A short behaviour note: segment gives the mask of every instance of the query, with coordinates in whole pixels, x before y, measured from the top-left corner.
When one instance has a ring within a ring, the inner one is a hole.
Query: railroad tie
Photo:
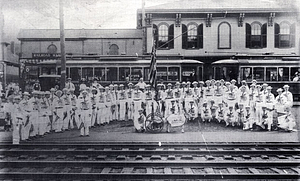
[[[161,160],[161,156],[159,155],[152,155],[150,159],[151,160]]]
[[[251,156],[249,155],[242,155],[243,158],[249,160],[247,159],[251,159]]]
[[[208,174],[213,174],[214,172],[213,168],[204,168],[205,172]]]
[[[232,168],[227,168],[228,172],[231,174],[237,174],[236,170]]]
[[[148,174],[152,174],[153,172],[153,168],[151,168],[147,167],[146,170],[147,175]]]
[[[23,160],[25,159],[28,159],[28,155],[22,155],[17,158]]]
[[[61,160],[66,158],[66,155],[59,155],[55,158],[58,159],[60,159]]]
[[[124,155],[118,155],[116,159],[117,160],[126,160],[126,156]]]
[[[205,155],[205,158],[208,160],[214,160],[215,158],[211,155]]]
[[[87,167],[86,167],[82,169],[81,172],[82,173],[90,173],[92,169],[93,168]]]
[[[277,155],[277,158],[282,159],[287,159],[287,157],[283,155]]]
[[[168,155],[168,158],[166,159],[171,160],[175,160],[175,155]]]
[[[181,158],[181,160],[193,160],[193,156],[191,155],[183,155]]]
[[[166,167],[165,169],[164,167],[164,174],[172,174],[172,171],[170,167]]]
[[[106,155],[98,155],[96,158],[96,160],[105,160],[106,159]]]
[[[233,157],[230,155],[224,155],[224,159],[227,160],[233,160]]]
[[[184,167],[183,170],[185,174],[193,174],[193,173],[192,169],[188,167]]]
[[[253,168],[248,168],[252,173],[256,174],[260,174],[260,173],[257,169]]]
[[[71,170],[72,169],[67,167],[65,168],[60,172],[65,173],[69,173]]]
[[[142,155],[137,155],[135,159],[136,160],[143,160],[143,159]]]
[[[87,160],[89,158],[88,155],[77,155],[76,154],[75,159],[83,160]]]
[[[126,167],[122,169],[121,173],[132,173],[134,169],[133,167]]]
[[[300,155],[293,155],[291,156],[295,159],[300,159]]]
[[[40,160],[45,159],[49,157],[46,155],[40,155],[35,159]]]
[[[261,155],[261,158],[264,159],[268,159],[270,158],[266,155]]]
[[[105,167],[101,172],[102,174],[106,174],[110,172],[111,170],[111,168],[107,167]]]
[[[275,172],[279,173],[280,174],[286,174],[284,171],[277,168],[269,168]]]

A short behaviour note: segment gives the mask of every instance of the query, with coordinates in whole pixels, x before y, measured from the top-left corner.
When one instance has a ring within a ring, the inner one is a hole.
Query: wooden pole
[[[63,5],[63,0],[59,0],[59,13],[60,31],[60,36],[61,54],[61,74],[60,85],[60,89],[61,89],[65,88],[66,76],[66,64],[65,47],[65,41],[64,26],[64,22]]]

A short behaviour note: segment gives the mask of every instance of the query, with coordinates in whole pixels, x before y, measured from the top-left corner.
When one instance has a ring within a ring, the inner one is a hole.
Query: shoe
[[[89,135],[87,135],[85,136],[89,137]]]
[[[83,137],[83,135],[80,135],[80,137]]]
[[[184,130],[180,131],[183,133],[184,133]]]

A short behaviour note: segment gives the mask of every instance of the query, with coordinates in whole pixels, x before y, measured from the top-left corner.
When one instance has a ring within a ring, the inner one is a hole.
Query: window
[[[260,23],[256,22],[251,24],[246,23],[246,48],[266,48],[267,46],[267,25],[266,23],[262,25]]]
[[[188,67],[182,67],[182,81],[188,81],[192,82],[196,80],[197,78],[196,71],[196,67],[190,66]]]
[[[157,81],[167,81],[167,67],[158,67],[157,70],[157,75],[156,73],[157,77]]]
[[[173,24],[169,26],[166,24],[162,24],[158,26],[158,29],[156,25],[153,25],[154,36],[156,47],[159,49],[173,49],[174,47],[174,26]]]
[[[269,81],[277,81],[277,68],[266,68],[266,80]]]
[[[289,79],[289,68],[285,67],[279,67],[278,70],[278,81],[288,81]]]
[[[48,53],[52,54],[57,53],[57,48],[54,44],[50,44],[52,45],[49,45],[47,49],[47,53]]]
[[[241,68],[242,72],[242,80],[245,80],[247,82],[251,82],[252,80],[252,68],[250,67],[243,67]]]
[[[231,28],[229,23],[225,22],[224,22],[220,24],[218,28],[218,48],[221,49],[230,49],[231,47]]]
[[[300,67],[292,67],[291,70],[291,75],[290,73],[291,81],[296,81],[294,82],[299,81],[300,81]]]
[[[198,26],[195,24],[191,24],[187,26],[183,24],[182,25],[182,49],[196,49],[203,48],[203,24],[202,24]]]
[[[150,77],[149,78],[150,70],[148,67],[145,67],[144,70],[144,81],[149,81]]]
[[[109,55],[119,55],[119,48],[116,44],[112,44],[109,49]]]
[[[139,81],[139,80],[142,76],[142,68],[141,67],[137,67],[135,68],[131,68],[131,80],[134,81]]]
[[[264,79],[264,68],[258,67],[254,67],[253,70],[253,79],[257,80],[258,81],[263,81]]]
[[[168,70],[168,80],[171,81],[179,81],[179,67],[169,67]]]
[[[73,67],[71,67],[70,70],[70,76],[72,79],[72,81],[80,81],[81,77],[81,68]]]
[[[286,48],[295,47],[295,24],[290,25],[288,22],[282,22],[280,25],[276,23],[275,24],[274,30],[275,36],[275,48]]]
[[[110,68],[106,68],[107,72],[107,81],[117,81],[117,68],[112,67]]]
[[[100,68],[98,67],[94,69],[94,76],[96,79],[97,77],[99,81],[105,81],[105,68]]]
[[[84,67],[83,69],[82,67],[82,78],[84,78],[88,81],[92,81],[93,79],[93,68]]]
[[[44,75],[55,75],[56,73],[55,67],[42,67],[42,71],[41,74]]]
[[[123,68],[119,68],[119,81],[125,81],[125,78],[128,77],[129,77],[130,73],[130,68],[128,67],[121,67]]]

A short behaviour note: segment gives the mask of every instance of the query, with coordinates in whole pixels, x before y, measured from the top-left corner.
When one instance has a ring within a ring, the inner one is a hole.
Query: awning
[[[24,63],[25,65],[28,64],[36,65],[41,64],[52,64],[58,62],[56,61],[60,61],[56,59],[20,59],[20,63]]]

